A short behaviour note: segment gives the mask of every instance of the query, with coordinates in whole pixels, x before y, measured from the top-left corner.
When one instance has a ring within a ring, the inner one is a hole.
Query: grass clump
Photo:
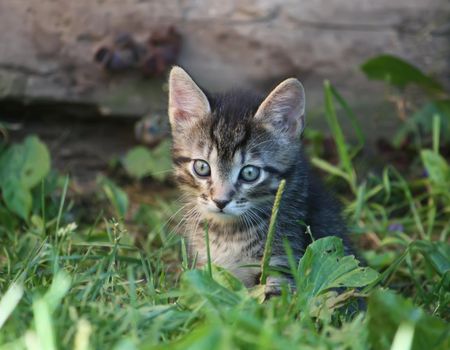
[[[405,177],[393,166],[386,166],[381,172],[362,175],[357,166],[364,138],[348,105],[331,84],[325,83],[326,114],[337,150],[337,163],[315,155],[313,161],[342,192],[353,237],[360,247],[367,266],[361,266],[355,257],[345,256],[341,240],[333,237],[316,240],[307,249],[299,264],[290,259],[290,268],[296,283],[295,291],[282,290],[281,295],[262,301],[265,278],[273,271],[264,263],[261,285],[249,290],[225,269],[209,264],[202,270],[192,268],[186,257],[186,243],[172,231],[179,203],[167,201],[141,205],[133,214],[127,192],[109,178],[98,178],[98,192],[110,203],[103,213],[99,208],[96,220],[87,221],[78,216],[78,205],[71,195],[71,181],[50,170],[45,145],[33,137],[21,145],[1,145],[0,150],[1,178],[0,213],[0,349],[71,349],[80,350],[109,348],[114,350],[161,349],[443,349],[449,349],[450,281],[450,248],[448,242],[450,227],[450,166],[441,152],[442,115],[433,119],[430,145],[422,142],[415,152],[411,174]],[[346,140],[338,122],[339,111],[351,117],[358,140],[356,147]],[[30,142],[39,145],[40,158],[33,160],[33,166],[40,167],[39,159],[43,161],[43,171],[26,172],[25,153]],[[22,182],[20,191],[26,196],[12,195],[14,182]],[[265,263],[270,259],[270,238],[266,250]]]

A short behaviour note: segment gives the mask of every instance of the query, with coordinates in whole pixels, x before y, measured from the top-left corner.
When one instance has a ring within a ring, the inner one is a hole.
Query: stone
[[[40,0],[0,1],[0,98],[78,102],[97,106],[99,111],[108,116],[120,115],[139,116],[151,111],[164,112],[166,101],[164,79],[147,79],[132,71],[122,74],[108,74],[95,63],[93,57],[97,47],[117,34],[126,31],[143,40],[155,29],[163,25],[175,25],[183,37],[183,45],[179,61],[204,87],[217,91],[240,85],[265,92],[287,76],[298,76],[306,87],[310,110],[322,105],[322,81],[328,78],[344,95],[357,104],[371,103],[375,96],[383,100],[382,87],[367,81],[357,67],[371,56],[383,53],[395,54],[412,62],[425,71],[433,74],[448,86],[450,77],[450,46],[448,29],[450,14],[449,0],[317,0],[313,1],[249,0],[172,0],[160,1],[138,0]]]

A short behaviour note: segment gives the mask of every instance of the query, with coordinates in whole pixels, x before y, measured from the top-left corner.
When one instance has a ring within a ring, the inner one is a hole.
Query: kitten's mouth
[[[224,216],[235,217],[236,215],[226,212],[222,210],[220,210],[216,211],[212,212],[212,213],[220,216]]]
[[[212,210],[210,209],[206,211],[206,215],[210,217],[210,218],[222,220],[230,220],[228,221],[237,220],[239,217],[240,216],[233,213],[230,213],[223,210]]]

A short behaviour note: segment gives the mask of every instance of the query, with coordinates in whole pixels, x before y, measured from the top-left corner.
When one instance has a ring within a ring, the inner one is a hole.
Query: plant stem
[[[209,231],[208,224],[209,223],[205,222],[205,240],[207,255],[207,266],[209,275],[212,277],[211,256],[210,253],[209,234]]]
[[[267,277],[267,271],[269,267],[269,261],[271,256],[273,240],[275,232],[276,225],[276,221],[281,200],[283,192],[285,187],[286,181],[283,179],[280,183],[277,192],[272,210],[266,242],[262,262],[261,269],[261,273],[260,284],[265,284]]]
[[[433,130],[432,128],[433,136],[433,150],[435,153],[439,153],[440,133],[440,121],[439,114],[438,116],[437,114],[433,116]]]

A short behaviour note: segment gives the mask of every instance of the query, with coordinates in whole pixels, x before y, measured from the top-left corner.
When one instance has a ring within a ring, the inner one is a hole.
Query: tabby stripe
[[[280,170],[270,166],[267,166],[263,167],[263,171],[264,170],[275,175],[277,175],[282,178],[287,178],[292,174],[295,169],[295,165],[292,166],[284,170]]]
[[[191,158],[187,157],[179,156],[181,157],[175,157],[173,160],[174,164],[179,165],[189,162],[192,160]]]
[[[244,149],[245,148],[241,148],[240,154],[241,156],[241,164],[242,166],[245,162],[246,157],[246,153]]]
[[[211,143],[208,148],[207,155],[207,159],[209,159],[212,151],[213,150],[213,146]]]
[[[264,170],[270,173],[275,174],[282,174],[282,171],[275,168],[271,166],[264,166],[263,169]]]
[[[193,187],[193,188],[197,188],[199,187],[194,177],[187,171],[183,169],[182,168],[182,173],[176,175],[176,180],[181,184],[187,185]]]

